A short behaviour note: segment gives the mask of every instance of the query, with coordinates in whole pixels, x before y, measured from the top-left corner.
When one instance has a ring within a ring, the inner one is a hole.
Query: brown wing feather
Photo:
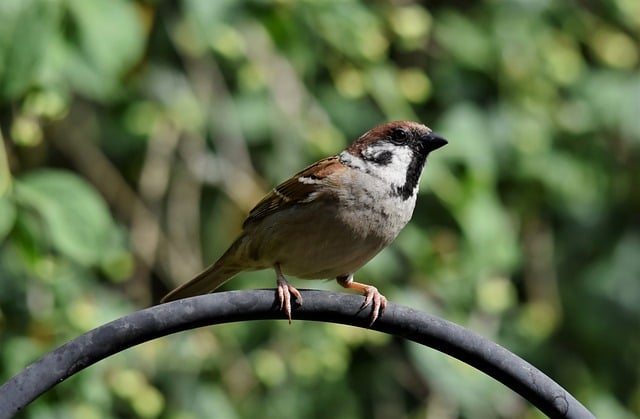
[[[327,188],[318,187],[329,176],[337,171],[344,170],[344,166],[339,160],[338,156],[333,156],[321,160],[307,167],[279,185],[263,198],[250,212],[243,225],[243,227],[260,220],[277,211],[296,205],[303,205],[308,202],[311,195],[315,193],[314,199],[320,197],[329,193]]]

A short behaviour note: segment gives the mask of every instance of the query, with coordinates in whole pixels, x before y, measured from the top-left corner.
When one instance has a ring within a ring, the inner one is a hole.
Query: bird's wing
[[[337,156],[333,156],[321,160],[313,164],[302,170],[275,188],[260,201],[250,212],[242,227],[244,227],[261,220],[275,212],[297,205],[303,205],[318,199],[330,199],[332,195],[329,188],[325,187],[330,180],[330,176],[346,169]]]

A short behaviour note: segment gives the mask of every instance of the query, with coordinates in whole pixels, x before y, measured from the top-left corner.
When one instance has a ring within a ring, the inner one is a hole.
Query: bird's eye
[[[395,129],[392,133],[392,137],[391,138],[393,142],[398,143],[403,143],[407,140],[408,136],[408,134],[406,130],[402,128],[397,128],[399,129]]]

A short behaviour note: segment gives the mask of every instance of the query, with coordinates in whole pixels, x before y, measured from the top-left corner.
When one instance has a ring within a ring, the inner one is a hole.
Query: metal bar
[[[274,290],[247,290],[216,293],[176,301],[141,310],[94,329],[55,349],[30,365],[0,387],[0,418],[11,418],[43,393],[72,375],[105,358],[135,345],[166,335],[203,326],[250,320],[284,319],[283,312],[274,307]],[[405,338],[440,351],[465,362],[499,381],[523,397],[551,418],[587,419],[595,417],[568,392],[533,366],[499,345],[449,321],[390,302],[383,316],[374,323],[371,329]],[[305,304],[294,308],[293,321],[306,320],[337,323],[367,328],[369,321],[369,310],[360,310],[362,297],[358,295],[311,290],[301,290]]]

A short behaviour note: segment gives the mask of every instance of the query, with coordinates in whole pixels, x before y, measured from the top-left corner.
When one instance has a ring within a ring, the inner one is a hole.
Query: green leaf
[[[138,60],[144,49],[144,39],[143,26],[134,3],[122,0],[97,1],[71,0],[67,2],[69,17],[69,27],[73,29],[72,35],[62,39],[58,37],[54,46],[59,55],[52,53],[52,60],[62,60],[65,73],[70,83],[85,94],[95,98],[102,98],[112,96],[121,83],[120,79]]]
[[[13,99],[24,93],[37,79],[49,40],[55,33],[55,24],[57,17],[55,2],[46,2],[31,0],[3,0],[0,4],[0,101],[4,99]]]
[[[9,161],[7,153],[5,146],[5,140],[0,129],[0,198],[5,196],[11,189],[12,183],[12,177],[11,172],[9,166]]]
[[[461,67],[466,67],[479,70],[485,70],[489,69],[495,59],[492,43],[485,25],[479,24],[475,19],[456,13],[446,12],[436,18],[435,34],[436,38],[443,46],[448,53],[457,60],[457,64]]]
[[[105,202],[88,183],[74,174],[58,170],[45,169],[32,172],[16,181],[16,196],[19,203],[27,209],[36,213],[43,219],[46,230],[41,233],[48,236],[48,241],[53,248],[77,262],[86,266],[97,265],[101,260],[101,256],[110,242],[110,231],[115,227]]]
[[[0,242],[2,242],[9,233],[13,227],[15,222],[16,216],[16,210],[14,205],[12,201],[6,196],[0,196]]]

